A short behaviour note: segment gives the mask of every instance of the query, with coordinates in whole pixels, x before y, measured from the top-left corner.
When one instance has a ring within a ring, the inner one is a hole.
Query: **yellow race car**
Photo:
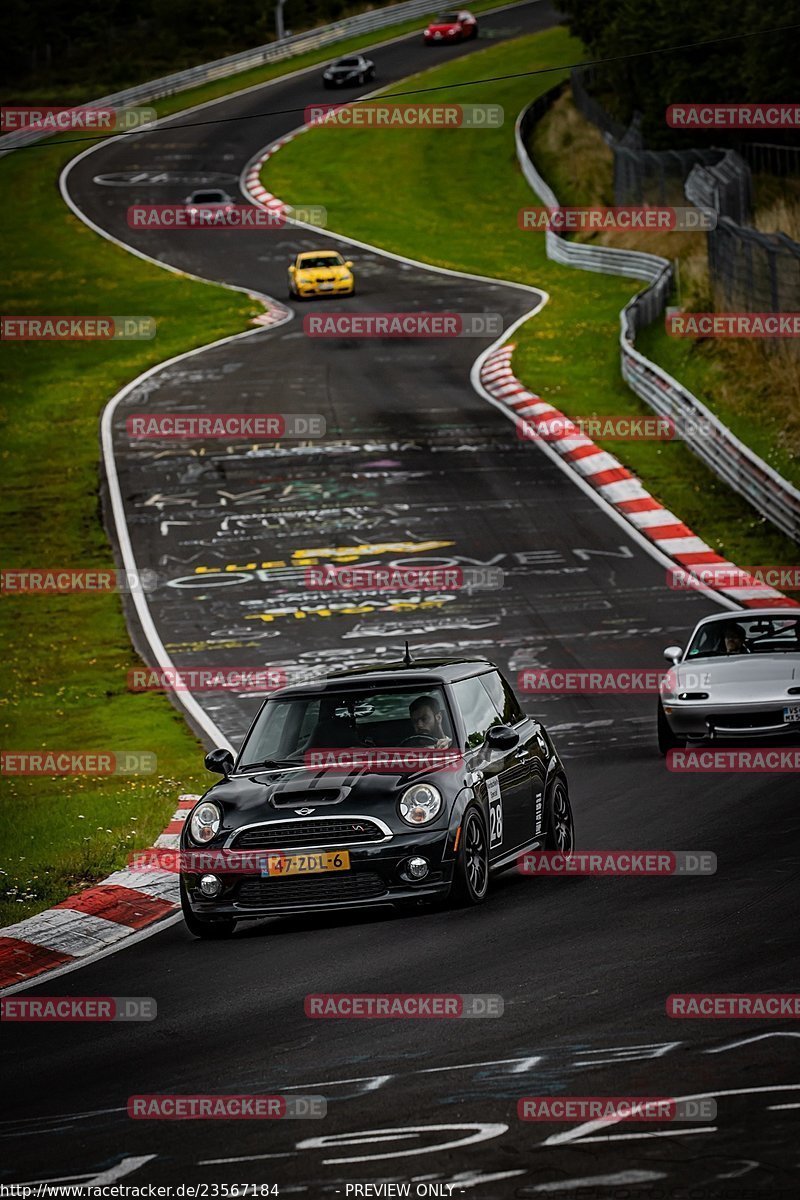
[[[290,298],[302,299],[310,296],[325,295],[354,295],[355,283],[352,271],[352,262],[344,260],[339,253],[326,250],[300,252],[288,269],[288,285]]]

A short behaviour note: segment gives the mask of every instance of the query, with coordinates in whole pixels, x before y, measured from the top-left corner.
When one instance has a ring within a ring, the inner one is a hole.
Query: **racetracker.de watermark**
[[[457,771],[463,767],[463,757],[457,749],[400,746],[344,749],[311,748],[304,752],[304,765],[310,769],[317,769],[337,773],[364,770],[376,773],[401,774],[430,770],[447,771]]]
[[[157,1001],[151,997],[58,996],[37,996],[33,997],[11,997],[0,1000],[0,1020],[12,1022],[106,1022],[151,1021],[157,1017]]]
[[[498,337],[503,331],[503,316],[498,313],[454,313],[400,312],[305,314],[303,321],[303,331],[308,337],[353,338],[433,338]]]
[[[690,571],[677,567],[670,568],[665,576],[669,589],[680,591],[720,589],[751,586],[760,584],[784,591],[800,590],[800,566],[762,565],[739,568],[732,564],[727,563],[720,565],[694,565]]]
[[[587,438],[599,440],[641,441],[665,441],[675,439],[678,435],[675,423],[671,418],[660,416],[633,417],[624,415],[595,416],[572,419],[563,415],[546,417],[534,422],[526,420],[517,423],[517,437],[523,440],[559,441],[565,438]]]
[[[690,206],[662,207],[641,205],[637,206],[527,206],[518,210],[517,220],[520,230],[537,232],[546,231],[557,233],[616,231],[624,232],[707,231],[716,228],[717,214],[713,209]]]
[[[673,749],[667,752],[666,759],[667,770],[678,773],[792,773],[800,772],[800,748],[773,748],[758,747],[754,748]]]
[[[673,103],[666,108],[666,122],[669,127],[692,130],[703,129],[742,129],[765,130],[800,128],[800,104],[794,103],[690,103]]]
[[[127,675],[127,686],[129,691],[138,692],[150,691],[195,692],[256,692],[273,691],[285,687],[289,682],[289,673],[281,668],[223,667],[169,668],[137,668],[130,668]],[[292,672],[292,682],[301,682],[300,672]],[[309,672],[302,672],[302,679],[317,678]]]
[[[113,592],[130,593],[155,591],[160,579],[155,571],[147,570],[110,570],[82,568],[10,568],[0,571],[0,592],[11,594],[53,594]]]
[[[305,997],[304,1004],[305,1015],[310,1018],[345,1019],[351,1018],[362,1019],[435,1019],[494,1018],[503,1016],[504,1001],[502,996],[495,994],[310,994]]]
[[[641,1122],[684,1121],[710,1122],[717,1118],[717,1105],[713,1099],[677,1100],[664,1097],[617,1096],[558,1096],[521,1097],[517,1104],[517,1115],[520,1120],[536,1122],[581,1122],[601,1120],[616,1123],[620,1121]]]
[[[157,330],[155,318],[148,316],[131,315],[123,316],[84,316],[50,315],[21,316],[3,315],[0,319],[0,340],[5,341],[109,341],[152,340],[156,335]]]
[[[449,129],[499,129],[504,123],[504,109],[499,104],[455,104],[448,102],[426,103],[391,103],[383,99],[376,102],[359,102],[351,104],[323,104],[307,106],[304,113],[305,123],[309,125],[322,125],[350,129],[421,129],[426,130]]]
[[[232,440],[315,439],[325,437],[327,420],[320,414],[304,414],[190,413],[177,411],[168,413],[136,413],[129,416],[126,422],[128,436],[132,439],[227,439]]]
[[[322,566],[305,568],[304,585],[311,590],[372,592],[423,591],[439,592],[451,590],[498,589],[504,586],[504,574],[501,568],[492,566],[478,567],[417,566],[401,567],[357,566],[351,567]]]
[[[127,208],[127,223],[130,228],[146,232],[191,230],[262,231],[283,230],[297,219],[324,229],[327,223],[327,209],[320,205],[307,205],[293,206],[291,221],[284,209],[267,209],[250,205],[231,204],[210,206],[179,204],[138,204]]]
[[[207,873],[263,876],[268,873],[270,857],[276,857],[268,851],[206,850],[177,850],[154,847],[145,850],[132,852],[128,859],[129,869],[140,873],[163,872],[197,874]]]
[[[758,339],[800,337],[800,313],[790,312],[677,312],[666,314],[665,328],[668,335],[676,337],[708,337],[738,339],[751,338]]]
[[[157,755],[150,751],[129,751],[99,750],[95,751],[38,749],[40,750],[3,750],[0,754],[0,775],[32,776],[36,775],[49,776],[95,775],[97,776],[154,774],[157,768]]]
[[[674,1018],[800,1018],[800,994],[789,994],[767,993],[761,994],[736,993],[732,994],[671,994],[666,1000],[666,1016]]]
[[[517,865],[521,874],[552,877],[571,876],[636,876],[715,875],[717,868],[717,857],[712,851],[623,850],[577,851],[568,856],[558,851],[531,851],[520,855]]]
[[[73,130],[100,132],[126,131],[148,124],[155,120],[157,115],[155,108],[121,108],[86,106],[69,107],[45,106],[24,106],[3,106],[0,110],[0,129],[3,133],[19,131],[40,131],[46,133],[58,133]]]
[[[127,1110],[128,1118],[146,1120],[232,1120],[323,1119],[327,1112],[327,1100],[322,1096],[312,1095],[218,1094],[161,1094],[157,1095],[135,1095],[128,1098]]]
[[[669,669],[612,668],[572,669],[526,668],[518,671],[517,684],[519,690],[527,694],[592,694],[596,693],[619,694],[654,694],[660,690],[660,685],[670,673]]]

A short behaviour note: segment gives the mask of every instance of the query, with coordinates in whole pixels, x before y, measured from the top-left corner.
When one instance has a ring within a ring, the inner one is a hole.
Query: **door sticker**
[[[543,792],[537,792],[535,799],[535,834],[540,834],[542,830],[543,820]]]
[[[487,782],[487,792],[489,803],[489,824],[490,848],[501,845],[503,840],[503,814],[501,790],[499,781],[497,777],[491,777]]]

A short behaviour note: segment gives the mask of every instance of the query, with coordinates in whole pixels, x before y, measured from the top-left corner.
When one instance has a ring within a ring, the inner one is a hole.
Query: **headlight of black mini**
[[[412,825],[419,825],[428,823],[435,819],[442,807],[442,798],[439,790],[430,784],[420,783],[407,788],[400,799],[399,806],[400,814],[403,820]]]
[[[198,805],[191,815],[189,829],[191,839],[198,844],[204,844],[213,839],[220,827],[222,816],[221,811],[217,804],[210,801],[205,801]]]

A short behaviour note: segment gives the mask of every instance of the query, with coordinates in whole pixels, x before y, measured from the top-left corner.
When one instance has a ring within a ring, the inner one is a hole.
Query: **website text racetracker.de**
[[[144,1184],[53,1184],[40,1181],[32,1184],[18,1183],[0,1184],[0,1200],[7,1197],[11,1200],[45,1200],[49,1197],[84,1197],[90,1200],[157,1200],[241,1200],[245,1197],[267,1197],[280,1195],[278,1184],[262,1183],[207,1183],[168,1185]]]
[[[333,125],[341,128],[358,129],[368,128],[389,129],[449,129],[458,128],[481,129],[498,129],[504,124],[504,111],[501,105],[490,103],[385,103],[368,102],[351,104],[326,104],[307,106],[304,111],[305,123],[311,125]]]
[[[281,1195],[279,1185],[266,1183],[207,1183],[171,1185],[71,1184],[13,1184],[0,1184],[0,1200],[32,1200],[54,1198],[84,1197],[88,1200],[242,1200],[246,1197],[273,1197]],[[417,1184],[389,1183],[385,1184],[345,1184],[340,1194],[353,1200],[382,1197],[386,1200],[396,1197],[449,1197],[463,1193],[463,1185],[443,1183],[433,1184]],[[649,1186],[645,1200],[720,1200],[720,1190],[696,1186],[681,1188]],[[606,1185],[601,1188],[586,1185],[558,1193],[566,1200],[632,1200],[633,1193],[630,1185],[615,1187]],[[730,1188],[724,1192],[724,1200],[763,1200],[764,1190],[757,1188]],[[771,1194],[774,1200],[794,1200],[795,1192],[775,1190]]]

